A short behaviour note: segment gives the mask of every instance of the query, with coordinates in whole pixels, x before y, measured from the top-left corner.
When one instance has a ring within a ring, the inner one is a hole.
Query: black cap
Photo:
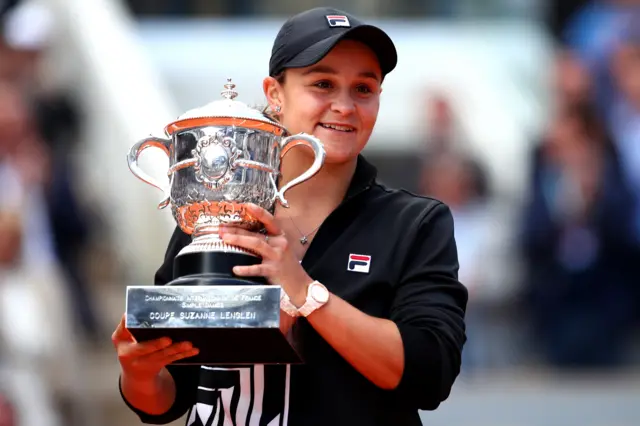
[[[269,67],[269,76],[275,76],[287,68],[307,67],[316,63],[323,59],[338,42],[345,39],[357,40],[369,46],[377,55],[381,68],[383,77],[395,68],[397,61],[397,53],[393,42],[387,34],[379,28],[372,25],[365,24],[357,18],[343,11],[332,8],[323,7],[308,10],[292,17],[285,22],[279,32],[274,42]]]

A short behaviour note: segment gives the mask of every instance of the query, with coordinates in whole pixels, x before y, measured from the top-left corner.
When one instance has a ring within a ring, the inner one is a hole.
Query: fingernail
[[[171,339],[169,338],[163,338],[161,341],[161,346],[166,347],[171,345],[172,343]]]
[[[192,343],[188,342],[184,342],[182,345],[182,349],[185,350],[190,350],[192,347]]]

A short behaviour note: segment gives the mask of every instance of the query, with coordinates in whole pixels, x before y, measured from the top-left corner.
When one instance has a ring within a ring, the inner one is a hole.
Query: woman
[[[382,80],[396,66],[396,50],[386,33],[338,10],[320,7],[295,16],[284,24],[274,43],[269,76],[264,81],[264,92],[279,121],[293,133],[304,132],[317,136],[325,144],[326,160],[323,170],[312,179],[288,192],[290,209],[276,208],[274,215],[255,207],[252,212],[264,223],[268,235],[225,229],[220,234],[229,243],[257,251],[264,259],[260,265],[236,268],[238,276],[262,276],[282,286],[296,308],[304,307],[302,317],[294,317],[291,330],[306,364],[299,366],[247,366],[221,368],[167,365],[171,362],[198,353],[190,344],[160,340],[136,345],[121,324],[113,336],[122,367],[121,390],[125,402],[147,423],[168,423],[188,412],[187,425],[233,424],[288,425],[421,425],[418,409],[435,409],[448,395],[460,368],[461,350],[465,340],[464,321],[467,291],[457,280],[457,256],[450,210],[438,201],[386,188],[375,181],[376,171],[360,154],[369,138],[377,118]],[[191,239],[177,229],[171,240],[164,263],[155,277],[160,286],[171,279],[173,257]],[[294,150],[282,162],[282,184],[306,170],[313,158],[303,150]],[[308,297],[310,288],[326,297]]]

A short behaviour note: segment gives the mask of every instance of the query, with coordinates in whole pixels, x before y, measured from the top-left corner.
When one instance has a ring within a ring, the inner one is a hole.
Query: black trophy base
[[[191,253],[175,257],[174,274],[176,278],[165,286],[128,286],[126,300],[126,327],[136,340],[140,342],[169,337],[174,343],[188,341],[200,350],[198,355],[175,362],[175,364],[208,364],[212,365],[237,364],[298,364],[303,362],[290,340],[281,332],[280,324],[286,319],[280,309],[281,287],[269,285],[262,278],[236,278],[231,271],[234,265],[248,265],[260,262],[260,258],[234,253]]]
[[[179,255],[174,260],[174,278],[167,286],[184,285],[224,285],[268,285],[267,280],[263,277],[237,277],[233,272],[233,266],[248,266],[261,263],[261,259],[254,256],[238,253],[208,252],[196,252]]]

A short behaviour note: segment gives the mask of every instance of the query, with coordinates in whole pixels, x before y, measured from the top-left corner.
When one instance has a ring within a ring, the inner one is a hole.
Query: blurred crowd
[[[554,89],[555,98],[551,123],[532,156],[529,198],[523,217],[521,248],[526,264],[526,289],[535,333],[549,362],[561,366],[618,366],[638,361],[633,350],[640,313],[640,141],[640,4],[637,0],[593,1],[577,11],[564,29],[556,58]]]
[[[532,136],[528,181],[520,200],[504,200],[494,193],[486,166],[474,153],[457,123],[455,102],[444,92],[431,94],[424,108],[429,121],[418,184],[419,191],[447,202],[454,215],[461,268],[460,279],[469,288],[468,341],[464,355],[464,372],[534,363],[563,369],[584,368],[615,368],[639,364],[640,284],[640,0],[588,1],[563,27],[555,49],[549,84],[552,97],[546,131]],[[104,338],[96,305],[100,302],[91,296],[89,272],[82,258],[99,226],[96,215],[81,200],[73,154],[81,138],[82,114],[70,93],[50,85],[43,78],[42,58],[55,27],[47,10],[19,0],[0,1],[0,369],[17,359],[32,360],[23,354],[37,353],[43,327],[53,316],[37,316],[38,306],[47,306],[47,288],[54,279],[60,286],[75,336],[87,342]],[[12,425],[10,405],[0,382],[0,426]],[[237,8],[248,2],[233,1]],[[166,2],[178,8],[182,2]]]
[[[592,1],[576,11],[561,29],[554,54],[549,84],[552,96],[548,123],[542,135],[531,135],[534,148],[530,154],[528,183],[521,203],[513,206],[517,213],[509,237],[495,238],[509,224],[496,221],[495,206],[501,202],[492,195],[485,168],[472,154],[455,124],[455,108],[446,96],[432,96],[429,105],[431,128],[421,182],[421,191],[441,199],[451,205],[456,221],[456,235],[459,247],[462,279],[470,288],[469,322],[469,342],[465,350],[465,369],[469,371],[476,367],[498,368],[510,363],[540,363],[563,369],[608,368],[637,365],[640,359],[638,351],[640,315],[640,1]],[[503,276],[496,275],[496,267],[503,269]],[[496,255],[503,265],[495,265]]]
[[[82,265],[82,254],[89,241],[91,230],[95,228],[90,213],[83,205],[78,195],[77,180],[70,154],[78,140],[81,115],[70,96],[63,91],[48,86],[42,76],[42,61],[55,26],[50,11],[34,3],[12,0],[0,3],[0,371],[5,370],[10,374],[0,376],[0,426],[13,425],[10,397],[20,394],[11,384],[21,371],[27,374],[38,371],[43,355],[65,357],[65,353],[57,350],[61,338],[90,343],[99,336],[98,318],[93,307],[96,302],[89,296],[86,272]],[[30,382],[26,400],[35,403],[40,385],[36,378]],[[66,321],[76,327],[69,330],[59,326]],[[66,336],[52,335],[64,329]],[[48,362],[41,368],[50,369]]]
[[[3,237],[0,241],[0,271],[5,275],[19,269],[28,270],[52,263],[59,265],[77,316],[78,332],[91,339],[97,330],[97,320],[91,308],[92,302],[86,294],[86,279],[83,275],[80,256],[89,239],[90,230],[95,227],[93,215],[80,200],[73,158],[74,148],[79,138],[81,115],[70,94],[54,86],[49,86],[41,75],[43,58],[54,27],[50,11],[38,4],[14,0],[15,7],[6,7],[0,25],[0,231]]]

